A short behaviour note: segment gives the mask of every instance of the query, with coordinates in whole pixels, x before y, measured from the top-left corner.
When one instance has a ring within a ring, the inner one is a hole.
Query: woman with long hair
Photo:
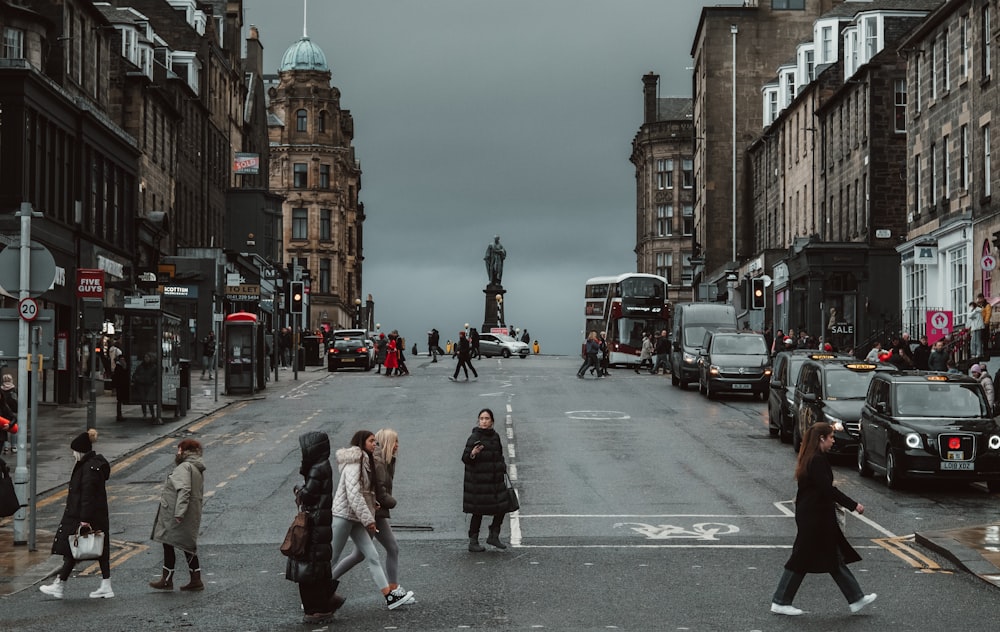
[[[338,561],[349,536],[363,556],[376,585],[380,588],[389,609],[394,609],[412,601],[414,594],[387,580],[372,540],[378,533],[375,515],[377,508],[375,485],[374,451],[378,448],[375,435],[367,430],[358,430],[352,438],[350,447],[337,450],[335,455],[340,477],[334,497],[332,511],[333,520],[332,559]],[[333,590],[337,588],[338,582],[334,581]]]
[[[499,536],[504,515],[511,511],[505,479],[506,467],[500,437],[494,429],[494,416],[492,410],[485,408],[478,413],[478,422],[468,439],[462,455],[462,460],[465,465],[463,500],[463,512],[471,514],[468,550],[472,552],[483,552],[486,548],[479,544],[479,534],[484,514],[493,516],[486,543],[500,549],[506,549]]]
[[[802,442],[795,470],[798,487],[795,503],[795,516],[797,532],[791,556],[787,562],[772,600],[771,613],[787,615],[801,615],[804,611],[791,605],[806,573],[829,573],[847,600],[852,613],[856,613],[876,599],[876,593],[865,595],[847,565],[862,559],[850,545],[840,528],[836,514],[836,504],[862,515],[865,507],[848,497],[833,485],[833,473],[826,454],[835,442],[832,426],[826,423],[816,423],[808,428]]]
[[[390,510],[396,507],[397,502],[393,495],[393,481],[399,444],[397,431],[390,429],[380,429],[375,434],[377,445],[372,453],[375,477],[375,499],[377,503],[375,514],[376,531],[374,537],[385,549],[386,555],[384,568],[386,577],[391,586],[398,586],[398,567],[399,547],[389,522]],[[354,552],[340,560],[333,569],[333,579],[337,580],[352,568],[366,558],[360,549],[355,548]]]

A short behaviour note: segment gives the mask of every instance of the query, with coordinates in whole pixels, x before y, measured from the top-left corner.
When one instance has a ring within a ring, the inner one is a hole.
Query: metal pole
[[[298,326],[299,328],[298,318],[299,314],[293,312],[292,321],[293,328],[292,329],[292,343],[293,351],[292,355],[293,371],[293,379],[298,380],[299,339],[299,335]]]
[[[35,326],[31,340],[31,352],[30,357],[37,357],[37,363],[36,370],[31,372],[31,413],[28,420],[28,424],[30,436],[32,457],[30,468],[29,491],[29,500],[30,512],[28,532],[28,547],[30,551],[36,551],[36,530],[37,514],[36,510],[37,494],[37,453],[37,430],[36,425],[38,410],[39,390],[39,378],[43,369],[43,354],[37,353],[39,345],[41,328]]]
[[[90,381],[89,399],[87,405],[87,429],[96,428],[96,373],[97,361],[96,344],[97,334],[91,331],[91,339],[89,363]]]
[[[736,50],[738,27],[734,23],[731,27],[732,39],[732,193],[732,261],[736,262],[737,254],[737,202],[736,198],[737,192],[737,134],[736,130],[737,116],[737,98],[736,81],[737,77],[736,66]]]
[[[28,479],[27,456],[24,431],[14,436],[18,447],[14,476],[16,494],[21,506],[14,516],[14,526],[13,541],[15,545],[26,543],[25,530],[25,509]],[[28,407],[27,382],[28,378],[29,324],[22,317],[18,323],[19,333],[18,356],[18,405],[17,416],[20,421],[28,418]],[[30,244],[32,209],[31,203],[22,203],[19,211],[21,231],[20,240],[20,275],[19,299],[30,297]]]

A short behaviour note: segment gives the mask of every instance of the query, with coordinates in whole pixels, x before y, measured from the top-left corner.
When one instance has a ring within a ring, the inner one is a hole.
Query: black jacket
[[[463,503],[463,512],[471,514],[492,515],[506,513],[510,511],[504,476],[506,469],[502,445],[499,436],[494,429],[484,429],[475,426],[462,454],[462,460],[465,465]],[[477,442],[482,442],[484,447],[474,459],[470,454]]]
[[[303,510],[309,512],[309,543],[305,555],[300,559],[287,558],[286,567],[286,579],[298,583],[312,583],[331,578],[332,532],[333,471],[329,461],[330,445],[328,436],[321,432],[311,431],[299,436],[299,443],[302,454],[300,472],[304,479],[303,484],[295,489],[297,499]]]
[[[808,466],[805,474],[799,479],[795,507],[797,533],[791,556],[784,567],[790,571],[805,573],[828,573],[837,570],[841,557],[846,564],[862,560],[860,556],[850,545],[838,525],[835,505],[839,504],[852,512],[858,504],[833,486],[833,471],[825,455],[817,454]]]
[[[105,484],[110,476],[110,465],[104,456],[91,450],[78,462],[74,465],[67,492],[66,507],[53,541],[52,554],[71,556],[68,537],[76,532],[81,522],[89,523],[94,529],[103,531],[107,534],[109,527],[109,507]],[[108,546],[109,538],[105,536],[105,546]]]

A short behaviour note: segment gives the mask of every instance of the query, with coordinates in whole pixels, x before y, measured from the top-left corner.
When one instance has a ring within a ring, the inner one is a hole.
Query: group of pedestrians
[[[376,342],[376,356],[377,374],[381,374],[384,366],[386,377],[410,375],[405,360],[405,340],[401,338],[397,330],[392,330],[387,336],[384,332],[380,333]]]
[[[71,539],[90,532],[101,532],[104,537],[102,550],[98,562],[102,578],[99,587],[89,594],[90,598],[114,599],[110,571],[110,514],[106,483],[110,479],[111,468],[106,458],[93,449],[99,434],[95,428],[75,436],[70,445],[75,463],[70,477],[64,512],[53,540],[51,553],[62,556],[63,563],[52,582],[39,587],[40,591],[59,600],[64,597],[66,584],[77,563],[70,545]],[[204,496],[204,467],[201,443],[192,439],[185,439],[178,444],[174,457],[174,466],[163,485],[159,505],[150,539],[163,545],[163,572],[160,580],[149,583],[150,587],[161,590],[172,590],[177,548],[183,552],[190,572],[190,581],[179,589],[183,591],[200,591],[204,589],[197,549]]]

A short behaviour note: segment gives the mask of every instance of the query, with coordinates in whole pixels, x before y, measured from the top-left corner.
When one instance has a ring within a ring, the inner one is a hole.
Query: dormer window
[[[172,55],[172,63],[170,67],[177,76],[186,82],[195,94],[200,94],[200,75],[202,66],[195,53],[190,51],[174,51]]]

